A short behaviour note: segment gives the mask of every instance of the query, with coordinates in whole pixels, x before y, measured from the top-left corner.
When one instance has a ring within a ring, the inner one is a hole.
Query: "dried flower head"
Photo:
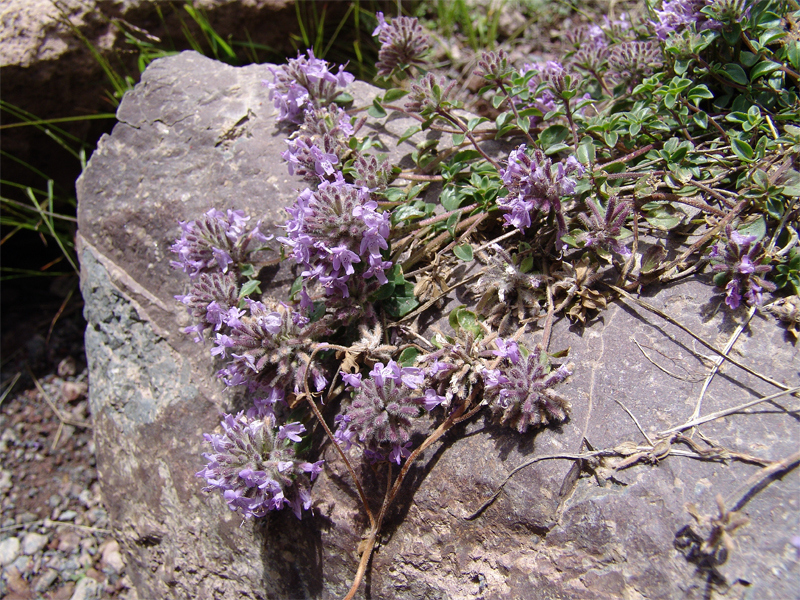
[[[378,63],[376,63],[378,77],[389,77],[397,71],[404,71],[412,66],[419,67],[424,67],[426,63],[425,57],[431,49],[430,40],[417,19],[403,16],[396,17],[387,23],[382,12],[377,12],[378,26],[373,32],[373,36],[377,35],[381,44]]]
[[[204,434],[205,439],[211,446],[214,452],[202,454],[208,463],[196,476],[206,478],[208,485],[203,491],[220,490],[231,510],[238,511],[244,518],[261,517],[273,510],[281,510],[286,504],[290,505],[297,518],[301,519],[301,511],[310,509],[311,503],[309,474],[312,481],[321,470],[323,461],[310,463],[296,459],[293,443],[301,441],[300,434],[306,430],[301,423],[291,423],[277,428],[273,415],[251,416],[240,413],[235,416],[226,413],[221,424],[223,434]]]
[[[531,226],[531,215],[533,211],[554,212],[558,226],[558,240],[566,233],[566,223],[563,215],[561,201],[563,197],[575,195],[576,181],[569,175],[582,176],[585,168],[572,156],[563,161],[555,164],[539,149],[534,149],[531,156],[526,155],[526,145],[523,144],[511,151],[506,168],[500,171],[501,178],[509,192],[505,198],[498,198],[497,205],[508,214],[503,215],[507,225],[512,225],[522,231]]]
[[[344,71],[344,67],[340,65],[337,74],[331,73],[329,63],[314,56],[313,51],[309,49],[306,56],[299,53],[297,58],[288,60],[286,65],[274,67],[268,66],[273,76],[273,81],[265,83],[270,90],[270,96],[279,112],[278,120],[299,123],[303,122],[303,111],[310,106],[327,106],[354,80],[354,76]]]
[[[794,295],[785,298],[781,298],[764,308],[778,319],[787,323],[787,330],[796,342],[799,336],[797,327],[800,322],[800,297]]]
[[[508,327],[512,316],[516,314],[518,320],[523,321],[528,313],[535,318],[542,311],[538,301],[542,293],[541,285],[543,280],[542,274],[529,272],[533,261],[524,261],[519,256],[513,257],[497,243],[488,247],[488,256],[477,255],[486,265],[483,273],[476,283],[475,290],[480,296],[476,311],[487,316],[487,324],[497,326],[499,333],[503,334]]]
[[[578,216],[581,223],[589,230],[579,236],[578,240],[584,243],[584,247],[591,248],[611,249],[626,257],[631,255],[630,250],[618,240],[623,226],[631,211],[631,204],[626,201],[620,202],[616,196],[611,196],[604,211],[597,203],[590,199],[585,202],[590,210],[591,216],[581,212]]]
[[[531,426],[546,426],[552,421],[561,422],[567,418],[569,410],[569,402],[549,388],[564,381],[571,373],[565,365],[551,371],[548,361],[542,358],[541,351],[537,345],[526,357],[516,347],[515,342],[504,343],[499,354],[503,359],[498,369],[485,369],[483,376],[485,381],[486,397],[490,403],[490,407],[501,423],[511,425],[523,434]]]
[[[382,260],[381,251],[387,248],[390,229],[389,213],[377,211],[377,203],[371,200],[368,190],[345,182],[340,172],[334,182],[323,181],[315,192],[308,188],[299,195],[294,206],[286,210],[292,218],[286,223],[287,237],[279,240],[291,247],[295,261],[307,269],[302,275],[309,280],[315,280],[322,284],[328,295],[350,296],[349,281],[358,268],[360,276],[365,279],[376,277],[381,284],[388,282],[384,271],[391,268],[392,262]]]
[[[230,265],[236,265],[250,261],[252,253],[260,250],[269,239],[259,232],[260,220],[249,233],[245,233],[245,227],[250,218],[245,216],[243,211],[229,210],[225,213],[212,208],[198,221],[180,222],[182,235],[171,247],[171,251],[178,254],[179,260],[171,262],[172,268],[180,268],[193,279],[201,273],[219,270],[226,273]]]
[[[367,379],[362,379],[350,376],[347,381],[355,390],[351,404],[346,409],[340,427],[343,432],[338,435],[347,437],[345,430],[357,436],[360,442],[372,453],[381,454],[387,450],[387,446],[391,447],[391,459],[399,464],[402,457],[408,455],[405,445],[409,442],[413,418],[420,416],[422,400],[417,390],[423,385],[423,376],[420,368],[402,367],[391,359],[385,366],[379,362],[375,364]]]
[[[776,285],[763,279],[759,276],[772,270],[769,265],[761,264],[764,257],[764,248],[762,243],[756,241],[757,237],[753,235],[743,235],[728,225],[726,229],[726,243],[713,245],[708,257],[712,262],[712,269],[718,274],[719,280],[715,280],[719,286],[727,279],[725,303],[733,310],[739,307],[743,294],[747,304],[752,306],[761,304],[763,299],[762,294],[763,289],[769,292],[775,291]]]
[[[564,261],[560,270],[556,270],[553,274],[556,280],[553,286],[555,296],[558,303],[555,308],[555,312],[560,312],[568,307],[567,316],[571,319],[585,323],[588,312],[607,307],[607,301],[605,295],[591,287],[602,276],[597,270],[599,266],[596,262],[592,262],[589,256],[585,256],[574,264]]]

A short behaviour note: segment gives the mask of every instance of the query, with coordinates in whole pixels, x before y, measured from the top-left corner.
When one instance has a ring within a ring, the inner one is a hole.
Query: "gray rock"
[[[21,575],[25,576],[29,572],[31,568],[33,563],[32,559],[28,556],[20,555],[12,563],[11,567],[17,570]]]
[[[0,566],[4,567],[14,562],[14,561],[19,555],[21,547],[20,540],[16,537],[11,537],[0,541]]]
[[[73,510],[67,510],[60,514],[58,518],[59,521],[70,521],[74,520],[77,516],[77,512]]]
[[[91,403],[102,493],[139,597],[185,598],[337,597],[346,593],[358,563],[355,550],[364,532],[364,520],[344,467],[328,446],[323,454],[327,467],[314,484],[315,515],[298,523],[290,513],[242,524],[218,495],[203,495],[194,473],[202,467],[201,433],[215,429],[219,411],[242,405],[216,381],[206,350],[180,333],[186,317],[172,297],[185,291],[186,280],[168,267],[170,245],[179,233],[177,221],[194,219],[210,208],[243,208],[274,232],[300,183],[287,176],[279,158],[286,133],[276,129],[264,88],[265,67],[232,68],[189,53],[154,62],[121,105],[114,134],[104,137],[78,184],[81,259]],[[467,520],[514,470],[535,457],[581,452],[584,438],[593,448],[611,449],[627,441],[642,446],[645,439],[617,400],[631,411],[649,436],[685,422],[694,410],[708,367],[703,350],[689,335],[641,309],[619,301],[582,329],[557,321],[550,350],[569,348],[575,376],[559,390],[572,400],[572,418],[561,426],[520,435],[478,418],[430,448],[411,472],[406,492],[389,518],[369,572],[370,595],[381,598],[703,598],[714,579],[719,597],[793,598],[800,584],[790,539],[800,533],[799,486],[795,472],[766,486],[742,505],[750,524],[734,536],[736,546],[715,570],[689,562],[677,547],[687,544],[709,534],[686,512],[685,503],[694,503],[701,514],[716,515],[715,497],[739,499],[758,467],[744,462],[687,458],[688,444],[674,444],[674,453],[655,464],[640,464],[614,473],[613,458],[584,463],[584,478],[564,459],[542,460],[517,472],[493,503],[476,520]],[[701,426],[703,436],[729,450],[775,462],[796,453],[800,430],[793,399],[783,398]],[[735,325],[706,278],[651,292],[647,300],[720,347],[727,342]],[[772,321],[756,316],[732,351],[732,356],[788,385],[797,385],[800,359]],[[709,386],[700,414],[708,414],[775,391],[774,387],[727,363]],[[386,125],[369,124],[388,146],[408,125],[391,116]],[[265,284],[280,298],[295,277],[285,264]],[[358,105],[369,104],[371,88],[359,83],[354,93]],[[396,152],[408,153],[413,140]]]
[[[70,600],[97,600],[103,596],[103,587],[96,581],[90,577],[85,577],[76,584]]]
[[[41,550],[48,544],[49,540],[48,536],[36,533],[27,533],[22,540],[22,553],[26,555],[32,555]]]

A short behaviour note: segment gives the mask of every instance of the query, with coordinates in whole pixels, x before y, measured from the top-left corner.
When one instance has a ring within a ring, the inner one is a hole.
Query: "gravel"
[[[138,600],[127,575],[125,563],[102,502],[95,464],[95,453],[87,395],[87,373],[82,351],[83,321],[77,311],[55,327],[47,345],[47,331],[29,336],[41,343],[26,346],[25,362],[10,360],[3,366],[0,390],[4,391],[16,374],[21,373],[19,380],[0,406],[0,454],[3,458],[0,478],[0,598],[56,600]],[[35,365],[37,387],[26,365]]]

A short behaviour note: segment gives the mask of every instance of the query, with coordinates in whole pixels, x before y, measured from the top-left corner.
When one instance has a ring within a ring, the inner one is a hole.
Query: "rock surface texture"
[[[345,469],[329,446],[323,446],[326,469],[313,486],[314,515],[298,522],[289,511],[242,525],[218,495],[204,495],[195,473],[203,467],[201,434],[217,427],[219,412],[245,406],[215,379],[207,349],[181,333],[186,310],[172,296],[184,292],[188,279],[169,267],[169,246],[179,233],[178,221],[195,219],[210,208],[242,208],[275,232],[302,182],[289,177],[279,155],[288,132],[277,129],[262,80],[268,76],[265,66],[233,68],[189,52],[153,63],[118,110],[119,125],[101,141],[78,185],[82,284],[87,322],[86,344],[91,380],[90,395],[103,494],[139,595],[148,598],[335,598],[345,594],[357,567],[356,549],[365,524]],[[760,466],[737,461],[692,459],[685,443],[674,443],[671,455],[614,472],[608,460],[585,464],[581,478],[571,459],[541,460],[515,473],[493,504],[473,520],[464,519],[479,509],[513,469],[539,456],[581,453],[584,439],[595,449],[648,444],[622,404],[650,436],[686,422],[694,410],[710,368],[709,352],[680,329],[633,305],[618,301],[582,330],[557,322],[550,350],[569,348],[575,376],[559,390],[572,400],[572,418],[562,426],[519,434],[478,418],[432,447],[410,474],[407,490],[386,525],[360,597],[383,598],[704,598],[712,586],[719,597],[789,598],[800,589],[800,566],[791,539],[800,533],[800,484],[795,470],[761,488],[741,508],[751,523],[737,532],[726,562],[712,569],[688,561],[678,547],[695,533],[705,539],[709,530],[696,524],[684,506],[692,502],[701,514],[716,516],[718,493],[730,504],[747,490]],[[728,450],[776,461],[796,453],[800,430],[796,397],[785,397],[701,426],[702,435]],[[719,348],[726,344],[736,327],[718,306],[713,287],[704,279],[661,289],[646,299]],[[756,314],[730,354],[785,385],[798,385],[799,356],[776,324]],[[699,414],[710,414],[780,390],[731,365],[724,364],[706,392]],[[389,148],[408,124],[390,119],[371,125]],[[287,265],[273,271],[269,289],[280,298],[295,277]],[[356,105],[370,104],[370,86],[355,84]],[[699,432],[692,439],[708,449]]]

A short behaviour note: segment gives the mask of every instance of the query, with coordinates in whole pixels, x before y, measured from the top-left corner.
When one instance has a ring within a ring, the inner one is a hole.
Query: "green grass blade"
[[[56,231],[53,225],[52,219],[49,219],[41,207],[31,189],[29,188],[27,191],[29,197],[39,213],[42,217],[43,222],[47,225],[51,235],[55,240],[64,255],[76,273],[80,273],[80,271],[73,259],[70,252],[66,248],[64,242]],[[48,205],[52,205],[52,193],[48,194]],[[50,187],[50,193],[53,190]]]

